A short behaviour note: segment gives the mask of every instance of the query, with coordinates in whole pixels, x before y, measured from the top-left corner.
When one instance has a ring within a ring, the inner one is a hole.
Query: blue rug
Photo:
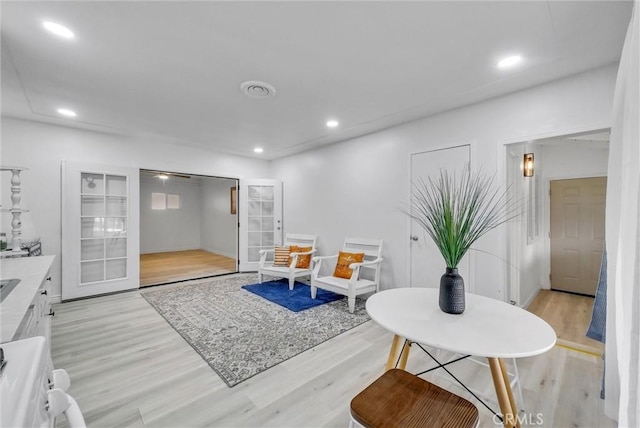
[[[298,312],[344,298],[345,296],[321,289],[317,289],[316,299],[311,298],[310,286],[296,281],[294,285],[294,290],[289,290],[287,279],[281,279],[257,284],[245,285],[242,288],[263,298],[286,308],[294,312]]]

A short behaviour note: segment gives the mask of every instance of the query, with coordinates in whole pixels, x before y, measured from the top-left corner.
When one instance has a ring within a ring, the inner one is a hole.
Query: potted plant
[[[501,191],[495,187],[495,176],[488,176],[479,171],[473,172],[468,163],[458,177],[440,169],[439,176],[423,178],[412,186],[412,202],[408,213],[430,236],[444,258],[446,265],[446,271],[440,281],[439,305],[442,311],[453,314],[460,314],[465,311],[464,279],[458,274],[458,265],[473,243],[489,231],[515,217],[517,207],[512,204],[506,190]]]

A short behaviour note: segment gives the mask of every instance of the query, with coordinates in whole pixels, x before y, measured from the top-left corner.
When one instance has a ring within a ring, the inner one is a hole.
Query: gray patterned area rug
[[[202,357],[230,387],[369,320],[364,301],[357,298],[354,315],[349,313],[346,298],[299,312],[293,312],[241,288],[245,284],[257,283],[257,274],[240,274],[199,281],[177,286],[141,292],[141,294]]]

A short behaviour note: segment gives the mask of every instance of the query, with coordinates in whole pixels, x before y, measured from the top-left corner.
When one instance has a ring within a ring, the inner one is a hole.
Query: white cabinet
[[[9,290],[7,295],[3,296],[0,306],[0,343],[36,336],[44,336],[47,340],[47,345],[50,346],[51,318],[53,314],[51,307],[51,285],[50,268],[56,256],[41,256],[35,257],[0,259],[0,279],[5,280],[13,279],[19,281],[12,290]]]
[[[42,336],[46,338],[48,344],[50,344],[51,330],[51,317],[54,313],[51,307],[50,291],[51,289],[51,277],[48,269],[44,278],[34,296],[32,301],[29,306],[25,315],[12,339],[13,340],[18,340],[36,336]]]

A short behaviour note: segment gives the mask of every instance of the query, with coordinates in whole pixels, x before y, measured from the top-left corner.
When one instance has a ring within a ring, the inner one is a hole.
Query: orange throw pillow
[[[311,253],[306,255],[298,255],[297,260],[296,268],[309,269],[311,262]],[[293,245],[291,247],[291,253],[298,252],[308,252],[312,250],[312,247],[301,247]],[[291,263],[291,256],[288,262]]]
[[[361,263],[364,259],[364,253],[352,253],[344,252],[340,251],[334,272],[333,276],[341,278],[350,279],[352,274],[352,269],[349,268],[349,265],[353,263]]]
[[[274,246],[274,261],[273,266],[277,266],[288,267],[290,262],[289,253],[290,255],[290,248],[285,246],[286,247]]]

